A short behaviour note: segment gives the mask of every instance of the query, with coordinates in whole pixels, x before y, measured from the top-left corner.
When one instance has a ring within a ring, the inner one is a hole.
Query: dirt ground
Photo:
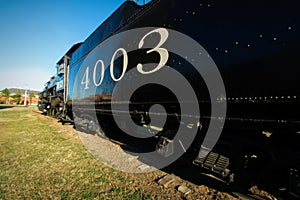
[[[213,199],[252,199],[248,196],[244,196],[239,193],[236,193],[214,189],[203,184],[197,185],[181,178],[173,174],[169,174],[160,170],[153,171],[150,167],[141,163],[133,163],[136,161],[134,156],[130,157],[130,154],[128,158],[134,165],[133,167],[141,168],[141,173],[133,173],[119,172],[126,178],[134,180],[133,186],[136,190],[141,189],[147,191],[151,197],[154,197],[158,199],[202,199],[206,200]],[[88,134],[80,132],[73,128],[73,125],[63,125],[57,122],[57,119],[42,115],[37,110],[33,113],[40,119],[51,126],[56,127],[62,133],[70,135],[75,142],[89,143],[88,146],[94,145],[94,150],[88,149],[93,155],[99,146],[100,148],[96,154],[96,159],[101,161],[109,165],[109,162],[105,162],[105,155],[103,158],[99,157],[99,152],[103,151],[103,155],[109,154],[110,157],[115,157],[117,161],[117,157],[124,154],[123,149],[117,144],[111,142],[96,135]],[[262,199],[277,199],[268,193],[264,193],[256,188],[255,187],[256,193],[261,194]],[[145,173],[148,170],[152,172]],[[115,165],[110,163],[113,166]]]

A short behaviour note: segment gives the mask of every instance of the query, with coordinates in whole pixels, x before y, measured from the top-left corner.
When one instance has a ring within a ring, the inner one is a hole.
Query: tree
[[[14,103],[15,101],[18,105],[20,103],[21,99],[21,92],[19,89],[16,94],[12,96]]]
[[[7,105],[9,102],[9,98],[11,93],[10,92],[6,87],[3,91],[2,89],[2,94],[4,98],[5,96],[6,102]]]
[[[35,96],[35,94],[34,93],[30,93],[29,97],[30,99],[30,106],[32,103],[32,98],[36,97]]]

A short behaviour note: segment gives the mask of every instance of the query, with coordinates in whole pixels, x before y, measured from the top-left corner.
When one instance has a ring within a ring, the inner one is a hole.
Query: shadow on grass
[[[7,105],[0,105],[0,109],[5,109],[14,107],[15,106]]]
[[[21,104],[16,105],[4,104],[0,104],[0,111],[1,109],[14,108],[24,108],[29,107],[33,107],[35,106],[29,105],[25,106]]]

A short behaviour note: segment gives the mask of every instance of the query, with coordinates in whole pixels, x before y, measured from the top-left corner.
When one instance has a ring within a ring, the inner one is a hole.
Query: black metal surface
[[[192,1],[188,3],[181,1],[159,1],[155,0],[143,7],[134,6],[131,2],[126,2],[92,34],[74,54],[71,64],[71,77],[77,75],[78,69],[81,65],[76,63],[92,49],[98,45],[105,38],[119,32],[134,28],[152,26],[170,28],[181,32],[193,38],[207,50],[217,65],[223,78],[227,94],[227,99],[229,126],[233,120],[233,126],[244,119],[255,125],[262,123],[266,124],[266,128],[270,128],[280,120],[288,120],[287,125],[298,123],[299,119],[296,111],[300,111],[299,102],[299,60],[296,53],[300,51],[299,30],[299,15],[297,9],[300,3],[296,1],[280,2],[266,1],[262,2],[256,1],[231,1],[227,2],[221,1]],[[198,85],[201,79],[188,63],[184,63],[184,59],[174,56],[175,63],[170,58],[168,64],[190,79],[196,91],[202,99],[209,100],[207,95],[201,95],[206,88]],[[115,83],[111,80],[107,79],[108,84],[102,86],[108,97]],[[111,33],[101,37],[95,35],[105,30]],[[107,29],[107,24],[114,24],[115,28]],[[136,103],[148,104],[141,98]],[[275,120],[270,127],[266,120]],[[69,86],[69,91],[73,90],[74,81]],[[166,101],[166,97],[162,96],[161,101]],[[145,96],[144,93],[139,93],[139,97]],[[183,61],[182,66],[177,63]],[[204,109],[210,105],[203,105]],[[209,115],[209,111],[203,113]],[[154,101],[148,98],[149,102]],[[82,95],[82,99],[87,98]],[[147,91],[151,91],[150,87]]]

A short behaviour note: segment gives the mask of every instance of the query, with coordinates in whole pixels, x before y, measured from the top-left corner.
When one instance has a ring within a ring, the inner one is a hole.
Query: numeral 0
[[[94,67],[93,76],[93,80],[94,84],[96,87],[101,85],[102,82],[104,78],[104,73],[105,69],[104,62],[102,60],[98,60],[95,65]],[[100,78],[101,77],[99,82],[97,84],[96,79],[96,72],[98,63],[101,63],[101,74]]]
[[[117,82],[118,81],[122,79],[127,69],[128,63],[128,57],[127,53],[124,48],[120,48],[116,50],[112,57],[110,65],[110,74],[112,79]],[[121,51],[123,55],[123,69],[122,73],[118,79],[116,78],[115,78],[114,74],[113,70],[114,72],[114,63],[115,57],[119,51]]]

